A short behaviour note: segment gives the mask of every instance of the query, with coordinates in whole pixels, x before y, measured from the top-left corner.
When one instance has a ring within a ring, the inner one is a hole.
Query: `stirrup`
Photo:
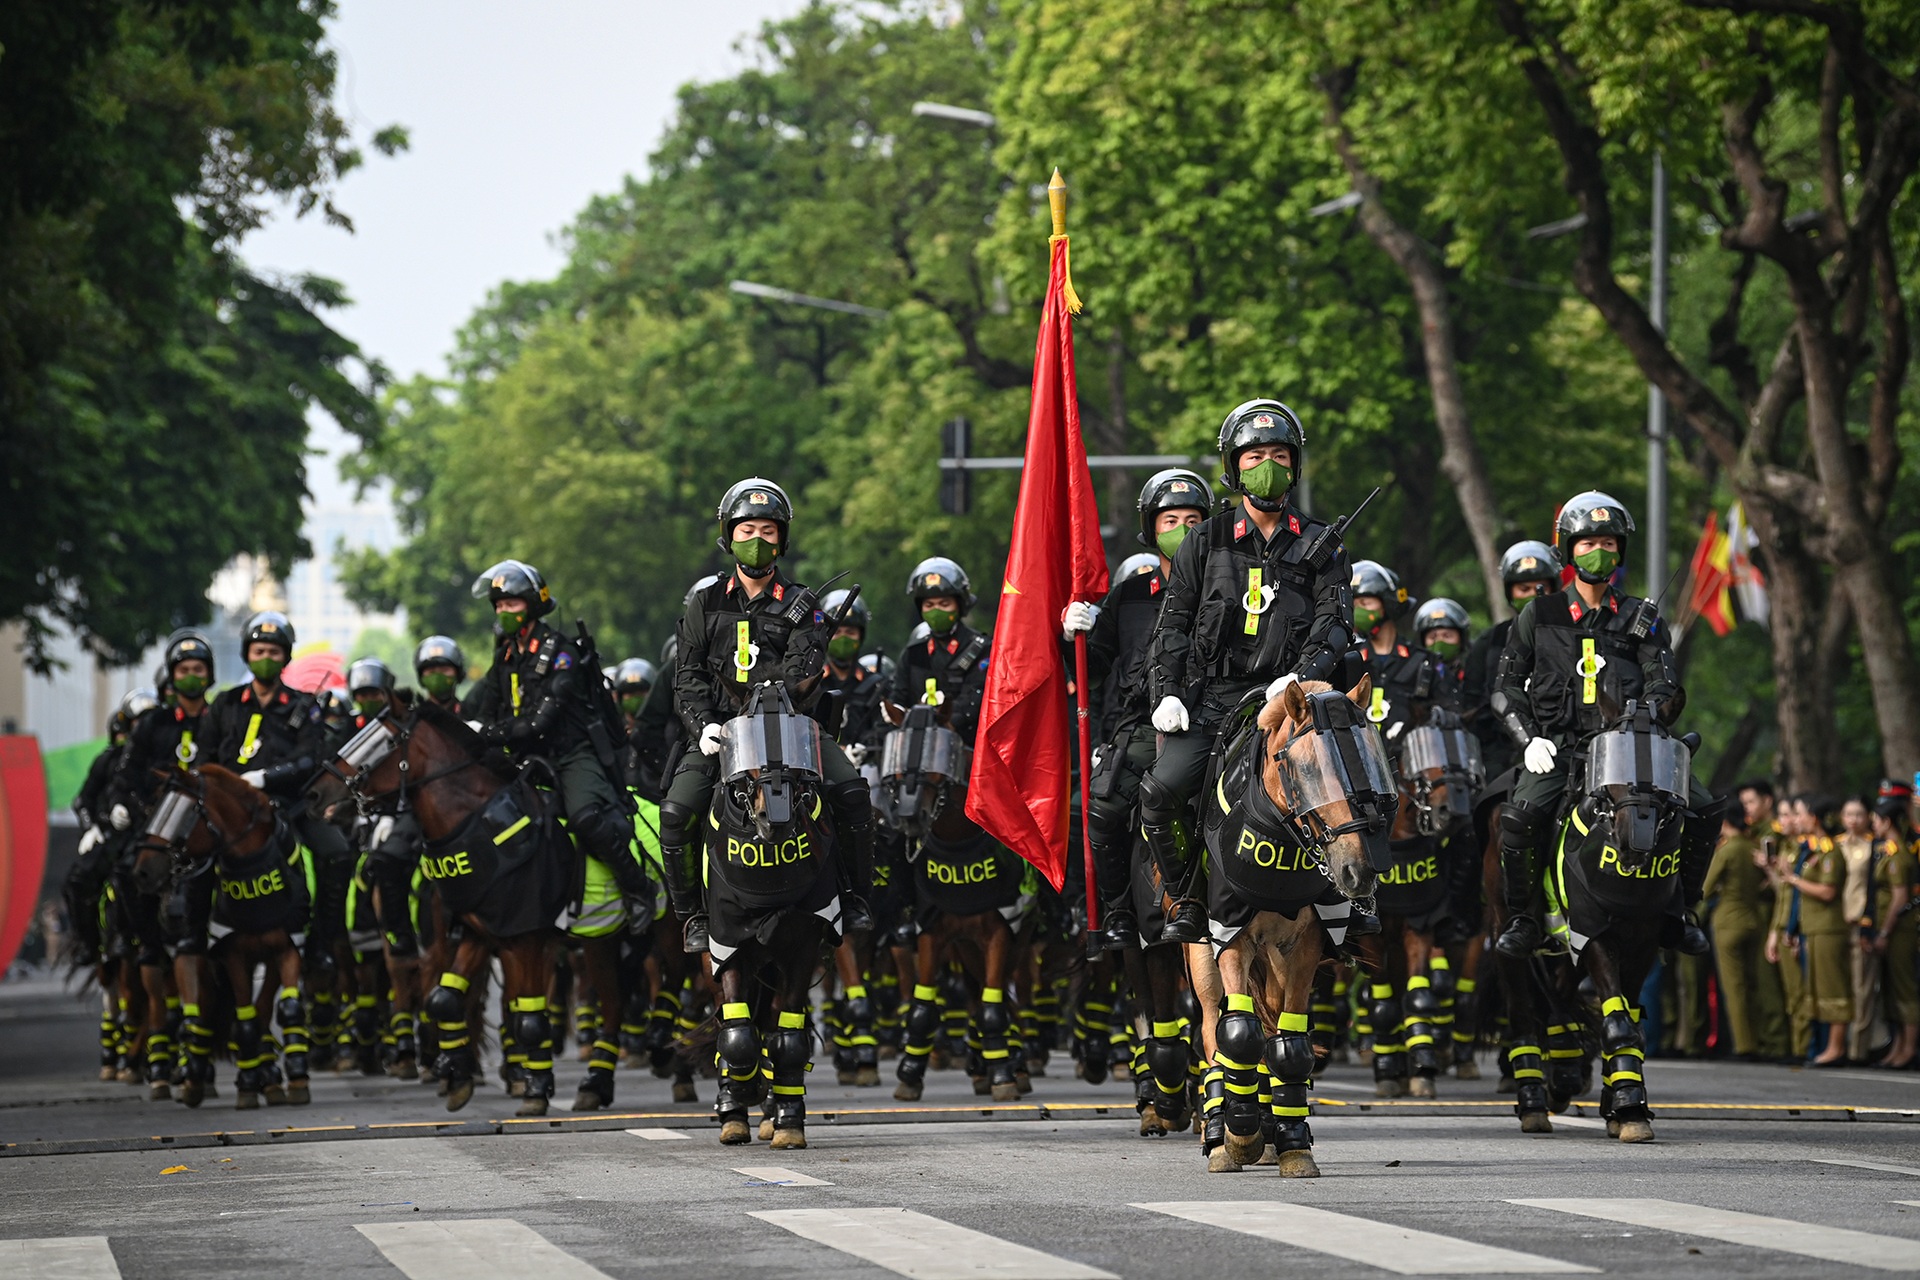
[[[688,954],[707,953],[710,949],[708,918],[704,911],[689,915],[686,919],[683,934],[683,951]]]
[[[1160,934],[1161,942],[1196,943],[1206,940],[1208,936],[1203,909],[1196,900],[1184,899],[1174,903]]]

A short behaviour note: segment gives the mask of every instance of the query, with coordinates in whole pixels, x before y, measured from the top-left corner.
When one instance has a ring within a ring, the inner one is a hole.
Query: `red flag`
[[[1068,853],[1071,749],[1067,715],[1067,681],[1060,648],[1061,615],[1069,602],[1102,600],[1108,588],[1108,572],[1077,407],[1068,296],[1066,236],[1052,239],[1050,276],[1036,348],[1028,442],[986,689],[977,735],[966,813],[981,827],[1041,871],[1058,890],[1064,884]]]
[[[1705,621],[1718,637],[1727,635],[1735,626],[1730,589],[1735,579],[1731,569],[1730,538],[1718,528],[1717,513],[1709,510],[1701,538],[1692,557],[1690,568],[1692,580],[1687,611]]]

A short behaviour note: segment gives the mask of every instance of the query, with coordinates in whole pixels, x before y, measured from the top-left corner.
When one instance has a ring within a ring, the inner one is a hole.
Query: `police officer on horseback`
[[[1332,675],[1347,644],[1350,574],[1345,550],[1337,538],[1318,542],[1325,525],[1299,512],[1289,499],[1305,462],[1305,434],[1292,411],[1276,400],[1248,400],[1228,414],[1217,438],[1225,485],[1241,497],[1239,503],[1204,521],[1181,543],[1171,562],[1149,666],[1152,725],[1164,737],[1156,761],[1140,785],[1142,829],[1172,906],[1161,940],[1191,942],[1206,938],[1205,915],[1194,884],[1199,859],[1183,860],[1175,827],[1203,781],[1217,730],[1249,692],[1273,688],[1286,676],[1323,680]],[[1317,541],[1323,550],[1317,558],[1307,554]]]
[[[827,644],[827,617],[813,592],[785,575],[777,561],[791,554],[792,506],[784,489],[767,479],[751,476],[729,487],[716,510],[720,548],[733,559],[732,571],[691,591],[677,633],[674,686],[677,708],[690,742],[674,773],[661,809],[661,840],[669,893],[675,913],[685,921],[684,947],[689,952],[709,951],[700,840],[713,794],[726,721],[743,711],[756,685],[779,680],[797,710],[812,711],[820,696]],[[865,901],[872,857],[872,814],[866,783],[835,742],[821,742],[826,798],[833,809],[845,931],[872,927]]]
[[[600,861],[614,877],[634,922],[652,920],[653,889],[631,851],[633,832],[628,809],[612,775],[619,769],[608,721],[616,715],[608,691],[583,647],[542,620],[556,607],[551,591],[536,567],[510,558],[491,567],[474,582],[473,595],[491,602],[498,639],[492,667],[470,690],[463,707],[489,745],[505,749],[515,760],[543,757],[551,766],[570,833],[578,849]]]
[[[1432,705],[1456,708],[1458,683],[1448,679],[1445,667],[1433,653],[1400,637],[1399,624],[1414,612],[1408,592],[1395,572],[1374,560],[1360,560],[1353,564],[1351,580],[1353,623],[1372,684],[1371,701],[1366,713],[1390,742],[1396,741]],[[1460,610],[1459,624],[1465,624],[1464,610]]]
[[[417,646],[412,660],[417,682],[425,696],[443,709],[457,716],[462,714],[458,688],[468,672],[465,656],[457,642],[444,634],[426,637]]]
[[[864,764],[877,746],[885,728],[880,706],[884,693],[884,682],[860,663],[872,617],[868,603],[845,588],[828,593],[821,609],[830,622],[838,622],[827,640],[823,689],[841,700],[836,738],[856,765]]]
[[[1214,497],[1209,484],[1194,471],[1175,467],[1155,473],[1144,484],[1137,499],[1138,542],[1152,548],[1147,571],[1120,575],[1099,607],[1077,601],[1067,607],[1062,624],[1067,637],[1086,631],[1089,677],[1100,685],[1098,712],[1106,739],[1089,785],[1090,826],[1103,898],[1104,946],[1118,951],[1138,943],[1132,896],[1132,860],[1135,809],[1143,777],[1154,764],[1155,752],[1147,678],[1152,642],[1172,558],[1189,535],[1212,512]]]
[[[1488,779],[1498,778],[1519,763],[1514,741],[1490,705],[1498,676],[1497,668],[1516,619],[1508,618],[1494,624],[1472,642],[1465,657],[1462,688],[1463,716],[1480,741]],[[1517,616],[1534,597],[1559,590],[1563,566],[1558,553],[1545,542],[1529,539],[1514,543],[1501,555],[1500,572],[1504,591]]]
[[[907,590],[920,620],[896,664],[889,700],[900,708],[920,703],[940,708],[951,728],[970,745],[974,742],[985,689],[990,638],[964,621],[976,601],[967,573],[950,558],[936,556],[920,561],[909,576]]]
[[[1491,708],[1521,754],[1524,767],[1501,811],[1501,890],[1511,920],[1495,944],[1502,955],[1524,959],[1545,943],[1534,899],[1574,767],[1574,749],[1607,726],[1602,706],[1638,701],[1662,723],[1671,724],[1685,705],[1665,627],[1650,602],[1620,593],[1611,583],[1636,526],[1625,506],[1604,493],[1589,490],[1567,501],[1558,519],[1557,540],[1574,566],[1576,578],[1566,589],[1534,597],[1515,621],[1502,654]],[[1698,956],[1709,947],[1690,910],[1704,880],[1718,825],[1717,806],[1694,779],[1681,843],[1679,903],[1675,904],[1662,943]]]
[[[112,832],[108,823],[109,789],[115,768],[124,753],[136,721],[160,705],[152,688],[128,691],[108,721],[108,746],[95,756],[72,805],[82,831],[76,861],[65,881],[63,892],[76,941],[75,964],[81,967],[92,965],[101,958],[100,897],[112,872],[115,853],[124,845],[125,837]]]
[[[621,661],[613,675],[614,693],[627,729],[627,746],[621,754],[623,783],[638,796],[656,805],[664,799],[665,773],[669,743],[668,727],[673,721],[670,696],[655,698],[654,693],[661,686],[662,675],[654,662],[638,656]]]

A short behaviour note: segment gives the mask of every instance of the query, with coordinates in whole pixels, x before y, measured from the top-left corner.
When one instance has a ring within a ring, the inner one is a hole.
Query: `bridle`
[[[1293,726],[1286,742],[1270,756],[1278,768],[1282,794],[1288,806],[1288,815],[1324,864],[1325,847],[1345,834],[1373,835],[1388,830],[1399,797],[1374,790],[1353,733],[1371,730],[1347,695],[1334,690],[1307,694],[1308,718]],[[1329,823],[1312,801],[1303,762],[1294,755],[1314,736],[1326,735],[1338,759],[1350,816],[1343,822]],[[1303,725],[1311,728],[1311,735],[1296,732]]]
[[[390,708],[385,708],[340,749],[336,756],[321,766],[323,771],[340,781],[353,802],[358,817],[364,820],[377,811],[383,801],[394,797],[396,814],[409,811],[408,792],[486,762],[478,756],[457,761],[413,779],[408,748],[420,715],[416,709],[402,721],[394,721]],[[397,750],[401,755],[395,766],[400,777],[394,787],[367,794],[362,785],[373,769]]]
[[[167,781],[167,792],[155,809],[141,843],[147,848],[163,848],[168,852],[174,877],[188,880],[203,873],[219,860],[221,852],[237,853],[235,842],[214,820],[207,804],[207,779],[197,770],[177,771]],[[250,787],[247,802],[247,826],[241,833],[252,830],[264,804],[273,818],[265,841],[270,842],[286,825],[273,806]],[[187,842],[196,825],[205,824],[212,841],[211,850],[203,859],[192,859],[187,851]]]

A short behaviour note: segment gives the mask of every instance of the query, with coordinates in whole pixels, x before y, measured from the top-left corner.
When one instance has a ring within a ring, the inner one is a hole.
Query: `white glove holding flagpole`
[[[1078,633],[1088,632],[1093,628],[1100,612],[1099,607],[1086,602],[1076,601],[1067,605],[1062,615],[1062,626],[1065,637],[1070,640]]]

